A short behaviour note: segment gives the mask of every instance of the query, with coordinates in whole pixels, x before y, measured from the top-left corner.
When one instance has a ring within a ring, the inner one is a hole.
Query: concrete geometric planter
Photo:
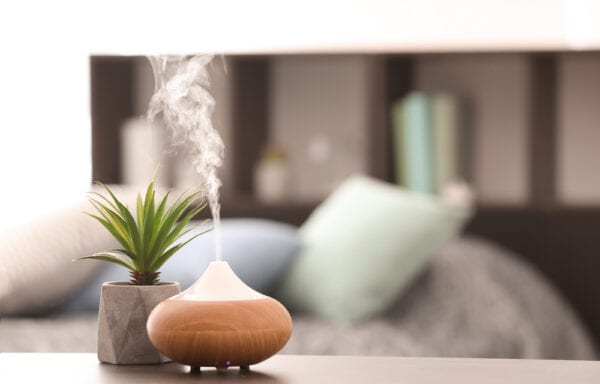
[[[147,318],[154,307],[164,300],[180,292],[179,283],[161,283],[151,286],[139,286],[118,282],[107,282],[102,285],[99,310],[98,333],[98,359],[102,362],[114,364],[157,364],[171,361],[158,352],[149,340],[146,329]]]

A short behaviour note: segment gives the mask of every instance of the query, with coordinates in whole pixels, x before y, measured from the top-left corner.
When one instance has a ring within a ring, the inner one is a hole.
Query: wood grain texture
[[[169,299],[158,305],[150,316],[147,326],[149,338],[158,350],[175,361],[194,367],[211,366],[222,368],[230,366],[248,366],[264,360],[278,352],[287,342],[291,336],[292,324],[291,318],[285,307],[275,300],[268,297],[264,299],[237,301],[200,301]]]

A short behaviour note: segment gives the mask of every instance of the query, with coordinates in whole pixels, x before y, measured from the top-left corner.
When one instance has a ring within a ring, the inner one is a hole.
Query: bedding
[[[103,281],[129,281],[128,273],[124,268],[96,260],[89,260],[74,262],[76,258],[120,247],[114,238],[98,223],[82,213],[95,211],[84,195],[48,215],[42,216],[28,223],[0,232],[0,316],[40,316],[58,307],[67,312],[98,309],[98,292]],[[300,243],[296,228],[286,224],[266,220],[245,218],[247,219],[222,219],[223,257],[242,278],[255,289],[268,292],[278,281],[296,253]],[[176,279],[184,289],[193,283],[214,257],[214,233],[210,232],[193,240],[169,260],[161,270],[163,280]],[[128,206],[134,207],[138,192],[137,188],[111,184],[110,189]],[[101,186],[93,186],[92,192],[103,192]],[[159,189],[159,194],[166,193]]]
[[[14,316],[26,313],[32,315],[41,313],[57,305],[67,296],[95,275],[101,268],[100,263],[72,262],[77,257],[117,247],[117,243],[107,231],[99,230],[100,225],[82,213],[94,211],[91,205],[82,195],[79,200],[59,209],[52,213],[17,227],[7,229],[0,233],[0,316]],[[136,194],[129,188],[114,186],[114,190],[122,200],[132,205],[135,201]],[[99,191],[97,186],[92,190]]]
[[[424,271],[408,288],[398,296],[388,312],[366,322],[344,325],[301,313],[293,313],[294,328],[291,340],[282,352],[290,354],[340,354],[462,357],[581,359],[594,359],[598,356],[586,331],[572,310],[540,274],[513,254],[479,239],[461,238],[450,242],[432,257]],[[96,319],[94,314],[67,315],[57,314],[51,317],[34,319],[4,318],[0,320],[0,351],[53,351],[94,352],[96,348]]]
[[[362,175],[357,175],[347,179],[323,202],[318,206],[299,230],[302,241],[302,246],[278,292],[287,305],[294,309],[306,310],[335,321],[345,323],[359,322],[377,315],[386,310],[394,300],[424,268],[428,261],[448,240],[456,235],[470,215],[467,207],[459,205],[450,205],[440,197],[411,192],[404,188]]]
[[[222,256],[241,279],[252,288],[261,292],[269,292],[276,285],[295,256],[300,245],[300,240],[295,226],[268,220],[245,218],[233,219],[227,218],[221,220]],[[161,281],[179,281],[182,291],[193,284],[214,258],[214,249],[215,233],[212,231],[194,239],[168,260],[161,269]],[[73,295],[60,306],[60,311],[72,313],[97,310],[99,303],[99,294],[103,281],[129,281],[129,274],[127,270],[116,264],[94,261],[90,262],[100,264],[102,269]],[[182,238],[182,242],[204,230],[206,226],[198,227],[198,222],[192,221],[189,226],[196,228]]]

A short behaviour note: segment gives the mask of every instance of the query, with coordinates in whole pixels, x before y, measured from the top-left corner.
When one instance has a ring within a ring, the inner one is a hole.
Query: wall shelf
[[[600,342],[600,308],[596,305],[600,292],[600,281],[596,276],[600,266],[600,244],[597,234],[600,223],[600,204],[573,206],[562,204],[558,197],[557,177],[559,86],[558,62],[565,53],[562,47],[542,52],[535,49],[524,51],[515,48],[503,50],[493,46],[494,55],[511,55],[517,52],[525,58],[527,65],[526,86],[529,90],[525,107],[528,112],[525,161],[528,197],[519,205],[482,204],[466,229],[467,233],[489,239],[522,255],[546,275],[574,305],[595,336]],[[260,203],[253,197],[252,170],[269,132],[269,95],[272,90],[269,75],[275,55],[230,55],[230,76],[233,81],[233,182],[224,188],[221,217],[259,217],[300,225],[320,202],[292,202],[270,205]],[[134,58],[91,57],[92,78],[93,172],[95,180],[111,183],[119,183],[119,125],[123,119],[133,115],[132,95]],[[377,69],[371,72],[366,160],[369,175],[391,182],[394,173],[392,155],[389,110],[391,103],[414,88],[416,62],[424,55],[394,52],[372,54]],[[424,56],[459,57],[461,52],[442,53],[438,51]],[[476,53],[482,57],[491,53]]]
[[[232,84],[232,133],[231,182],[224,186],[226,193],[234,195],[253,195],[253,169],[271,132],[270,105],[272,62],[281,56],[275,55],[229,56],[229,74]],[[527,61],[527,87],[529,97],[526,101],[528,114],[527,131],[526,167],[528,198],[530,204],[558,205],[557,179],[558,123],[558,64],[561,54],[557,52],[529,52],[524,54]],[[119,165],[120,150],[119,129],[123,120],[134,115],[133,87],[136,57],[116,57],[93,56],[91,60],[92,86],[93,179],[108,183],[117,183],[121,181]],[[393,181],[393,168],[390,112],[391,104],[415,88],[415,76],[417,61],[424,55],[398,54],[371,54],[375,64],[370,76],[366,153],[366,169],[368,174],[386,181]],[[433,56],[450,57],[461,57],[462,53],[437,54]]]

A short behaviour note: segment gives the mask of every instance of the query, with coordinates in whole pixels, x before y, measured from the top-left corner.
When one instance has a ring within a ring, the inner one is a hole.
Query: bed
[[[511,210],[496,211],[479,210],[466,229],[466,235],[456,236],[427,257],[408,284],[395,294],[386,309],[359,321],[333,321],[317,312],[293,310],[294,332],[283,353],[310,354],[569,359],[596,359],[595,328],[587,307],[571,299],[576,285],[554,277],[569,275],[569,266],[580,270],[586,263],[558,263],[557,254],[563,250],[559,246],[552,250],[552,242],[569,242],[569,232],[559,227],[563,236],[547,237],[556,223],[544,212],[518,218],[511,217]],[[0,238],[1,257],[0,270],[0,352],[94,352],[96,348],[96,315],[99,287],[102,282],[114,279],[123,280],[122,271],[101,263],[72,263],[73,257],[108,248],[112,241],[80,212],[89,208],[84,200],[27,227],[27,231],[16,232]],[[276,297],[290,308],[295,308],[277,284],[264,285],[263,277],[270,274],[274,280],[288,278],[284,271],[297,260],[298,232],[296,227],[273,220],[224,220],[222,230],[223,242],[234,255],[225,257],[240,276],[253,287]],[[177,255],[165,273],[185,287],[193,282],[209,261],[205,260],[193,266],[185,255]],[[525,247],[527,258],[499,244],[507,244],[513,249],[537,242],[543,243],[551,262]],[[198,247],[213,247],[204,235],[185,248],[195,255],[203,253]],[[405,219],[410,218],[409,211],[423,202],[401,194],[403,205],[409,198],[410,204],[400,206]],[[402,223],[389,227],[389,204],[382,210],[390,236],[396,237]],[[310,217],[329,216],[337,209],[319,209]],[[372,195],[377,188],[369,180],[361,191]],[[382,218],[367,214],[360,223],[377,223]],[[424,210],[415,211],[418,217],[434,212],[428,201]],[[334,215],[332,223],[339,227],[340,217]],[[432,239],[430,230],[426,226],[426,239]],[[30,269],[22,265],[26,258],[30,264]],[[375,229],[375,236],[381,236],[382,229]],[[272,253],[271,262],[263,257]],[[538,225],[538,231],[526,231]],[[409,220],[412,231],[415,220]],[[301,232],[306,235],[306,222]],[[244,254],[237,261],[235,254]]]
[[[385,314],[361,323],[351,325],[339,324],[306,314],[293,313],[294,329],[292,337],[282,353],[295,354],[328,354],[516,358],[593,359],[597,357],[595,346],[587,330],[561,295],[544,277],[520,257],[487,241],[472,237],[463,237],[452,241],[433,257],[425,269]],[[94,312],[72,314],[55,313],[42,317],[3,318],[0,322],[0,351],[73,352],[94,352],[96,347],[96,317]]]

